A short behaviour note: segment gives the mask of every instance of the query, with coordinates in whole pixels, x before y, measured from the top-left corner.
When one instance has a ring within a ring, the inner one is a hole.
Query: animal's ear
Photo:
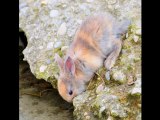
[[[57,62],[59,67],[62,72],[64,64],[64,63],[62,58],[56,53],[54,57],[55,61],[56,62]]]
[[[70,74],[73,75],[75,74],[75,64],[71,57],[70,56],[66,59],[65,64],[65,68],[66,72],[72,73]]]

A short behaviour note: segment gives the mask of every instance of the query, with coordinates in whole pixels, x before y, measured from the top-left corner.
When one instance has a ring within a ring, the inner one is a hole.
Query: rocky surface
[[[80,119],[84,120],[89,119],[105,119],[112,120],[116,119],[135,120],[135,119],[139,120],[141,117],[140,108],[141,110],[141,0],[129,0],[131,1],[123,0],[82,0],[84,1],[76,0],[77,1],[69,0],[20,0],[19,11],[19,19],[20,21],[19,26],[25,33],[27,37],[28,42],[27,46],[23,52],[25,60],[29,63],[31,71],[38,79],[43,79],[51,83],[54,88],[56,88],[57,76],[59,71],[54,61],[54,54],[57,53],[62,56],[63,56],[69,45],[73,39],[77,27],[81,24],[85,17],[98,12],[109,12],[118,19],[122,19],[126,18],[131,20],[131,25],[127,33],[123,38],[123,45],[121,53],[115,65],[111,71],[106,74],[106,70],[102,68],[98,71],[93,80],[88,84],[88,90],[75,98],[73,103],[74,107],[74,113],[75,119]]]

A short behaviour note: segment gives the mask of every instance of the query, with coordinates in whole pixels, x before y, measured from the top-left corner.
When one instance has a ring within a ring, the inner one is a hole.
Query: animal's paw
[[[105,68],[110,71],[113,66],[114,66],[115,62],[114,60],[108,60],[106,59],[104,63],[105,64]]]
[[[110,80],[110,71],[107,71],[105,75],[106,80]]]

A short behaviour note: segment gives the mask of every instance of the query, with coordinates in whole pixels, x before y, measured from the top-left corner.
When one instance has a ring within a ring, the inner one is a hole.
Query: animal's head
[[[76,65],[72,58],[68,56],[64,61],[57,53],[55,56],[55,60],[58,64],[60,71],[59,77],[58,80],[58,89],[59,93],[62,97],[65,100],[69,102],[72,102],[73,98],[84,91],[85,90],[85,86],[82,80],[79,80],[82,78],[83,80],[83,76],[85,75],[81,74],[81,73],[76,67]]]

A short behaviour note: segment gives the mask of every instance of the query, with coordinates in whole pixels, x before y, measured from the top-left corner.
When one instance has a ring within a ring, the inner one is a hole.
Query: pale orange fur
[[[96,16],[89,17],[84,21],[77,31],[73,41],[69,49],[66,54],[65,58],[63,61],[57,54],[55,59],[58,63],[60,68],[60,74],[58,82],[58,90],[60,94],[63,98],[64,99],[69,102],[72,102],[73,98],[84,91],[86,87],[86,83],[92,78],[94,74],[103,64],[104,62],[105,67],[109,70],[112,68],[120,52],[121,48],[121,42],[120,37],[116,36],[122,33],[123,33],[127,30],[128,26],[126,25],[122,30],[117,28],[121,27],[120,25],[117,27],[118,23],[115,20],[111,15],[94,15]]]

